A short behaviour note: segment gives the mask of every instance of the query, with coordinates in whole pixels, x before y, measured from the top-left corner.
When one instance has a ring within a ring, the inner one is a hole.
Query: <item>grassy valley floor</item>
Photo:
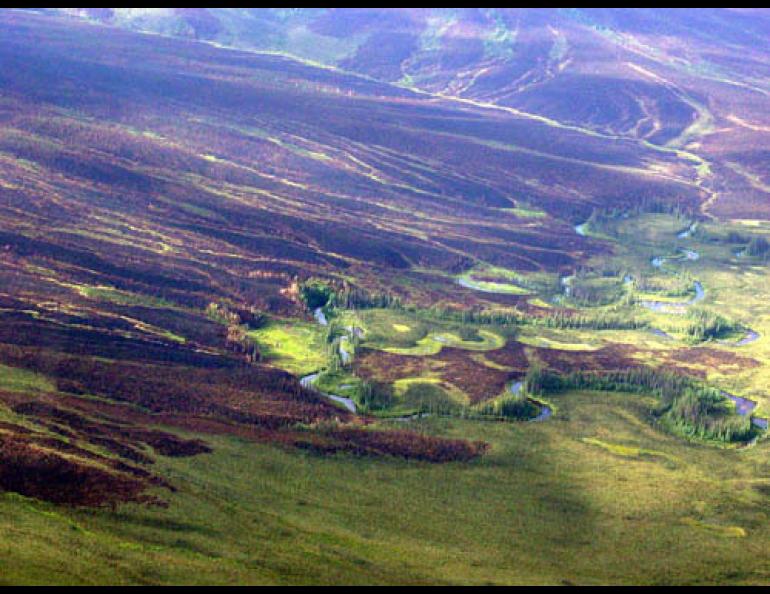
[[[443,419],[415,421],[420,430],[434,434],[484,439],[493,445],[490,453],[474,463],[435,465],[341,455],[324,457],[226,438],[210,439],[215,452],[199,457],[158,461],[162,471],[178,488],[165,509],[125,505],[117,511],[65,509],[7,493],[0,498],[0,534],[3,584],[36,583],[262,583],[555,584],[640,583],[649,584],[766,583],[770,578],[767,550],[768,441],[747,450],[724,450],[686,444],[651,427],[646,419],[649,400],[627,395],[570,392],[556,397],[559,413],[548,423],[483,423]]]

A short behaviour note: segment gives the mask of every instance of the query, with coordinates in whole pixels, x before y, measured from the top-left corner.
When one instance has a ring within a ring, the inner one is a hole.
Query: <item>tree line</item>
[[[725,393],[689,377],[676,374],[670,371],[643,367],[597,373],[580,371],[564,374],[559,374],[536,365],[528,370],[524,383],[525,392],[534,395],[544,395],[569,390],[592,390],[633,393],[649,393],[659,398],[661,404],[655,413],[665,425],[683,434],[704,439],[725,442],[747,442],[757,435],[758,429],[753,426],[749,417],[739,415]]]

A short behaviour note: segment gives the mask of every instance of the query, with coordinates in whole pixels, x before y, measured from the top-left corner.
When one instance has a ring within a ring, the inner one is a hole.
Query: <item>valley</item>
[[[768,543],[770,376],[770,214],[766,178],[766,50],[756,44],[766,18],[705,12],[689,23],[681,12],[662,20],[651,11],[366,11],[247,12],[253,9],[136,13],[2,9],[0,24],[0,584],[58,584],[761,585],[770,582]],[[725,40],[715,41],[699,27],[724,21]]]

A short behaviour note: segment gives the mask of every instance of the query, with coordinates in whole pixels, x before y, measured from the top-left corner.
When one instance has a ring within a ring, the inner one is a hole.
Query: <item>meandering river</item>
[[[352,399],[318,391],[325,397],[342,404],[345,408],[354,413],[357,411],[356,404]],[[305,376],[300,379],[300,384],[306,388],[313,388],[313,385],[319,376],[319,371]],[[351,353],[344,347],[345,341],[340,341],[339,348],[340,357],[343,364],[349,363],[352,357]],[[314,317],[321,326],[328,326],[328,320],[325,315],[322,308],[318,307],[313,312]],[[353,329],[353,333],[358,333],[355,331],[361,329]]]
[[[687,307],[702,301],[705,297],[705,289],[700,281],[695,281],[693,286],[695,294],[690,300],[678,302],[654,301],[641,301],[641,305],[651,310],[672,313],[684,313]],[[737,413],[742,416],[750,415],[753,425],[768,430],[768,419],[751,416],[757,405],[755,401],[728,393],[721,393],[735,403]],[[529,421],[542,421],[548,419],[552,414],[552,409],[544,404],[537,402],[540,407],[540,413]],[[750,329],[743,339],[735,343],[739,347],[755,341],[761,336]],[[690,238],[697,228],[698,223],[694,222],[686,229],[676,235],[680,239]],[[560,280],[565,296],[569,296],[571,292],[570,284],[573,276],[561,276]],[[687,260],[694,261],[699,259],[700,255],[697,251],[689,249],[680,249]],[[653,267],[661,268],[668,258],[664,256],[657,256],[652,258],[650,262]],[[523,387],[523,382],[517,381],[511,384],[509,389],[512,394],[519,395]],[[575,232],[581,236],[587,236],[587,222],[574,226]],[[673,339],[670,335],[662,330],[653,327],[650,332],[662,338]],[[485,291],[464,279],[459,279],[460,284],[468,288]],[[633,277],[626,275],[623,280],[625,284],[633,283]],[[404,417],[404,421],[415,417]]]

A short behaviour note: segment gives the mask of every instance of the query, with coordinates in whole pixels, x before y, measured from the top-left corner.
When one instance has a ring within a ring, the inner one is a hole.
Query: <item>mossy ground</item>
[[[285,320],[276,318],[268,321],[264,326],[249,332],[249,336],[257,342],[267,362],[298,375],[303,375],[316,371],[325,365],[327,360],[327,352],[325,344],[325,333],[323,328],[314,323],[297,320]]]

